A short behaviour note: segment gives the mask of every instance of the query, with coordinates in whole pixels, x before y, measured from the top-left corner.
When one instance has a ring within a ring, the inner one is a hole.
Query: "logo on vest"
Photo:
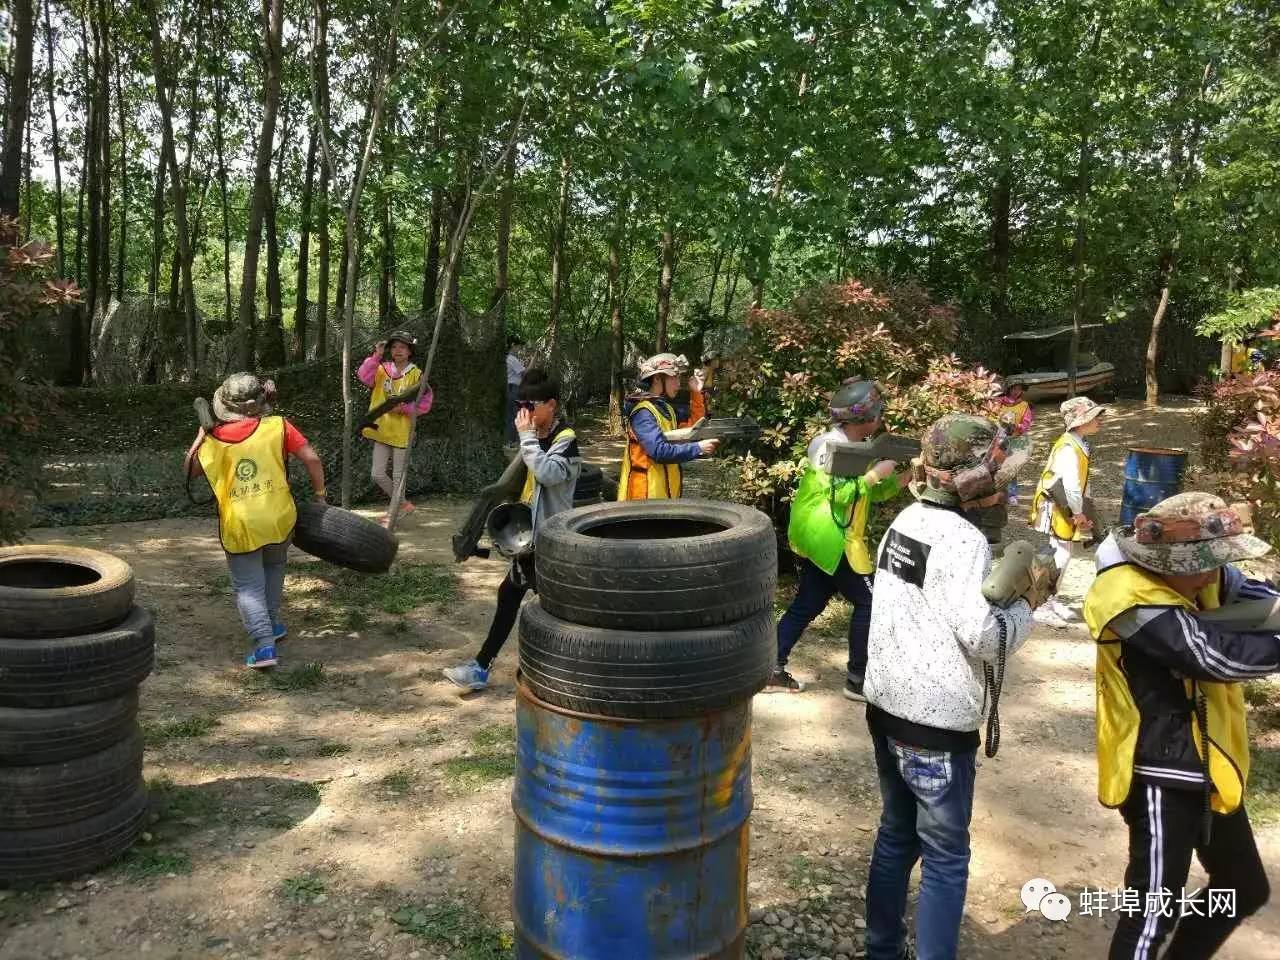
[[[237,463],[235,467],[235,473],[236,479],[243,483],[247,483],[253,480],[257,476],[258,470],[258,466],[254,460],[247,458],[242,458]]]

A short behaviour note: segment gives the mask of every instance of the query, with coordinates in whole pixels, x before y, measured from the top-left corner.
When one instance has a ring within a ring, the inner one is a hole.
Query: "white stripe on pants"
[[[396,448],[375,440],[373,450],[371,475],[373,480],[389,498],[393,495],[394,484],[398,483],[405,466],[407,454],[407,448]],[[393,472],[388,478],[388,468],[390,462]]]

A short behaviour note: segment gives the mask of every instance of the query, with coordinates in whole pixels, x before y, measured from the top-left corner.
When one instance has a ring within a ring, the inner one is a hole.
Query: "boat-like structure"
[[[1019,382],[1024,385],[1026,397],[1031,403],[1071,397],[1070,380],[1072,324],[1016,332],[1003,337],[1011,345],[1016,362],[1006,382]],[[1092,349],[1092,331],[1103,325],[1096,324],[1081,324],[1081,335],[1076,360],[1076,395],[1093,394],[1110,394],[1115,375],[1113,363],[1101,361]]]

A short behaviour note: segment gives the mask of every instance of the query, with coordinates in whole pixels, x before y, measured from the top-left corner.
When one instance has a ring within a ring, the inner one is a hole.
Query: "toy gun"
[[[1029,542],[1019,540],[1009,544],[982,584],[982,595],[990,603],[1005,609],[1020,599],[1048,596],[1055,582],[1058,571],[1051,554],[1039,554]]]
[[[1082,534],[1077,533],[1078,538],[1084,540],[1090,540],[1095,543],[1101,542],[1107,536],[1107,527],[1102,522],[1097,513],[1095,503],[1091,497],[1084,496],[1082,514],[1094,524],[1089,532]],[[1065,488],[1061,477],[1057,477],[1054,483],[1045,491],[1055,505],[1071,516],[1073,511],[1065,492]]]
[[[489,551],[478,547],[479,540],[485,530],[485,525],[491,511],[500,504],[517,501],[526,481],[527,468],[521,456],[518,452],[512,459],[496,482],[485,487],[480,491],[469,513],[457,532],[452,536],[452,545],[455,561],[461,563],[473,556],[488,558]]]
[[[1197,618],[1214,624],[1226,631],[1245,632],[1261,632],[1280,633],[1280,599],[1268,598],[1264,599],[1243,601],[1226,604],[1215,609],[1196,613]]]
[[[881,433],[861,442],[843,441],[829,441],[830,457],[829,473],[834,477],[846,478],[862,476],[879,461],[888,460],[905,465],[921,455],[921,444],[917,439],[885,433]]]
[[[690,426],[664,432],[664,437],[668,442],[678,443],[697,442],[703,440],[716,440],[725,441],[742,440],[749,442],[757,439],[761,431],[756,421],[750,417],[731,417],[709,418],[703,417]]]
[[[404,404],[416,404],[426,388],[425,381],[420,380],[418,385],[412,390],[400,395],[389,396],[383,402],[367,411],[356,430],[370,429],[378,430],[377,422],[382,416]]]

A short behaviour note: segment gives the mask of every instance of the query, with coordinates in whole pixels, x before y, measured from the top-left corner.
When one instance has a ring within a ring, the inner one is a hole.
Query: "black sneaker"
[[[771,675],[765,688],[766,692],[782,692],[795,693],[802,692],[805,688],[804,683],[795,679],[783,666],[777,666]]]
[[[864,682],[862,678],[853,678],[851,677],[846,679],[843,694],[846,699],[856,702],[867,702],[863,692]]]

